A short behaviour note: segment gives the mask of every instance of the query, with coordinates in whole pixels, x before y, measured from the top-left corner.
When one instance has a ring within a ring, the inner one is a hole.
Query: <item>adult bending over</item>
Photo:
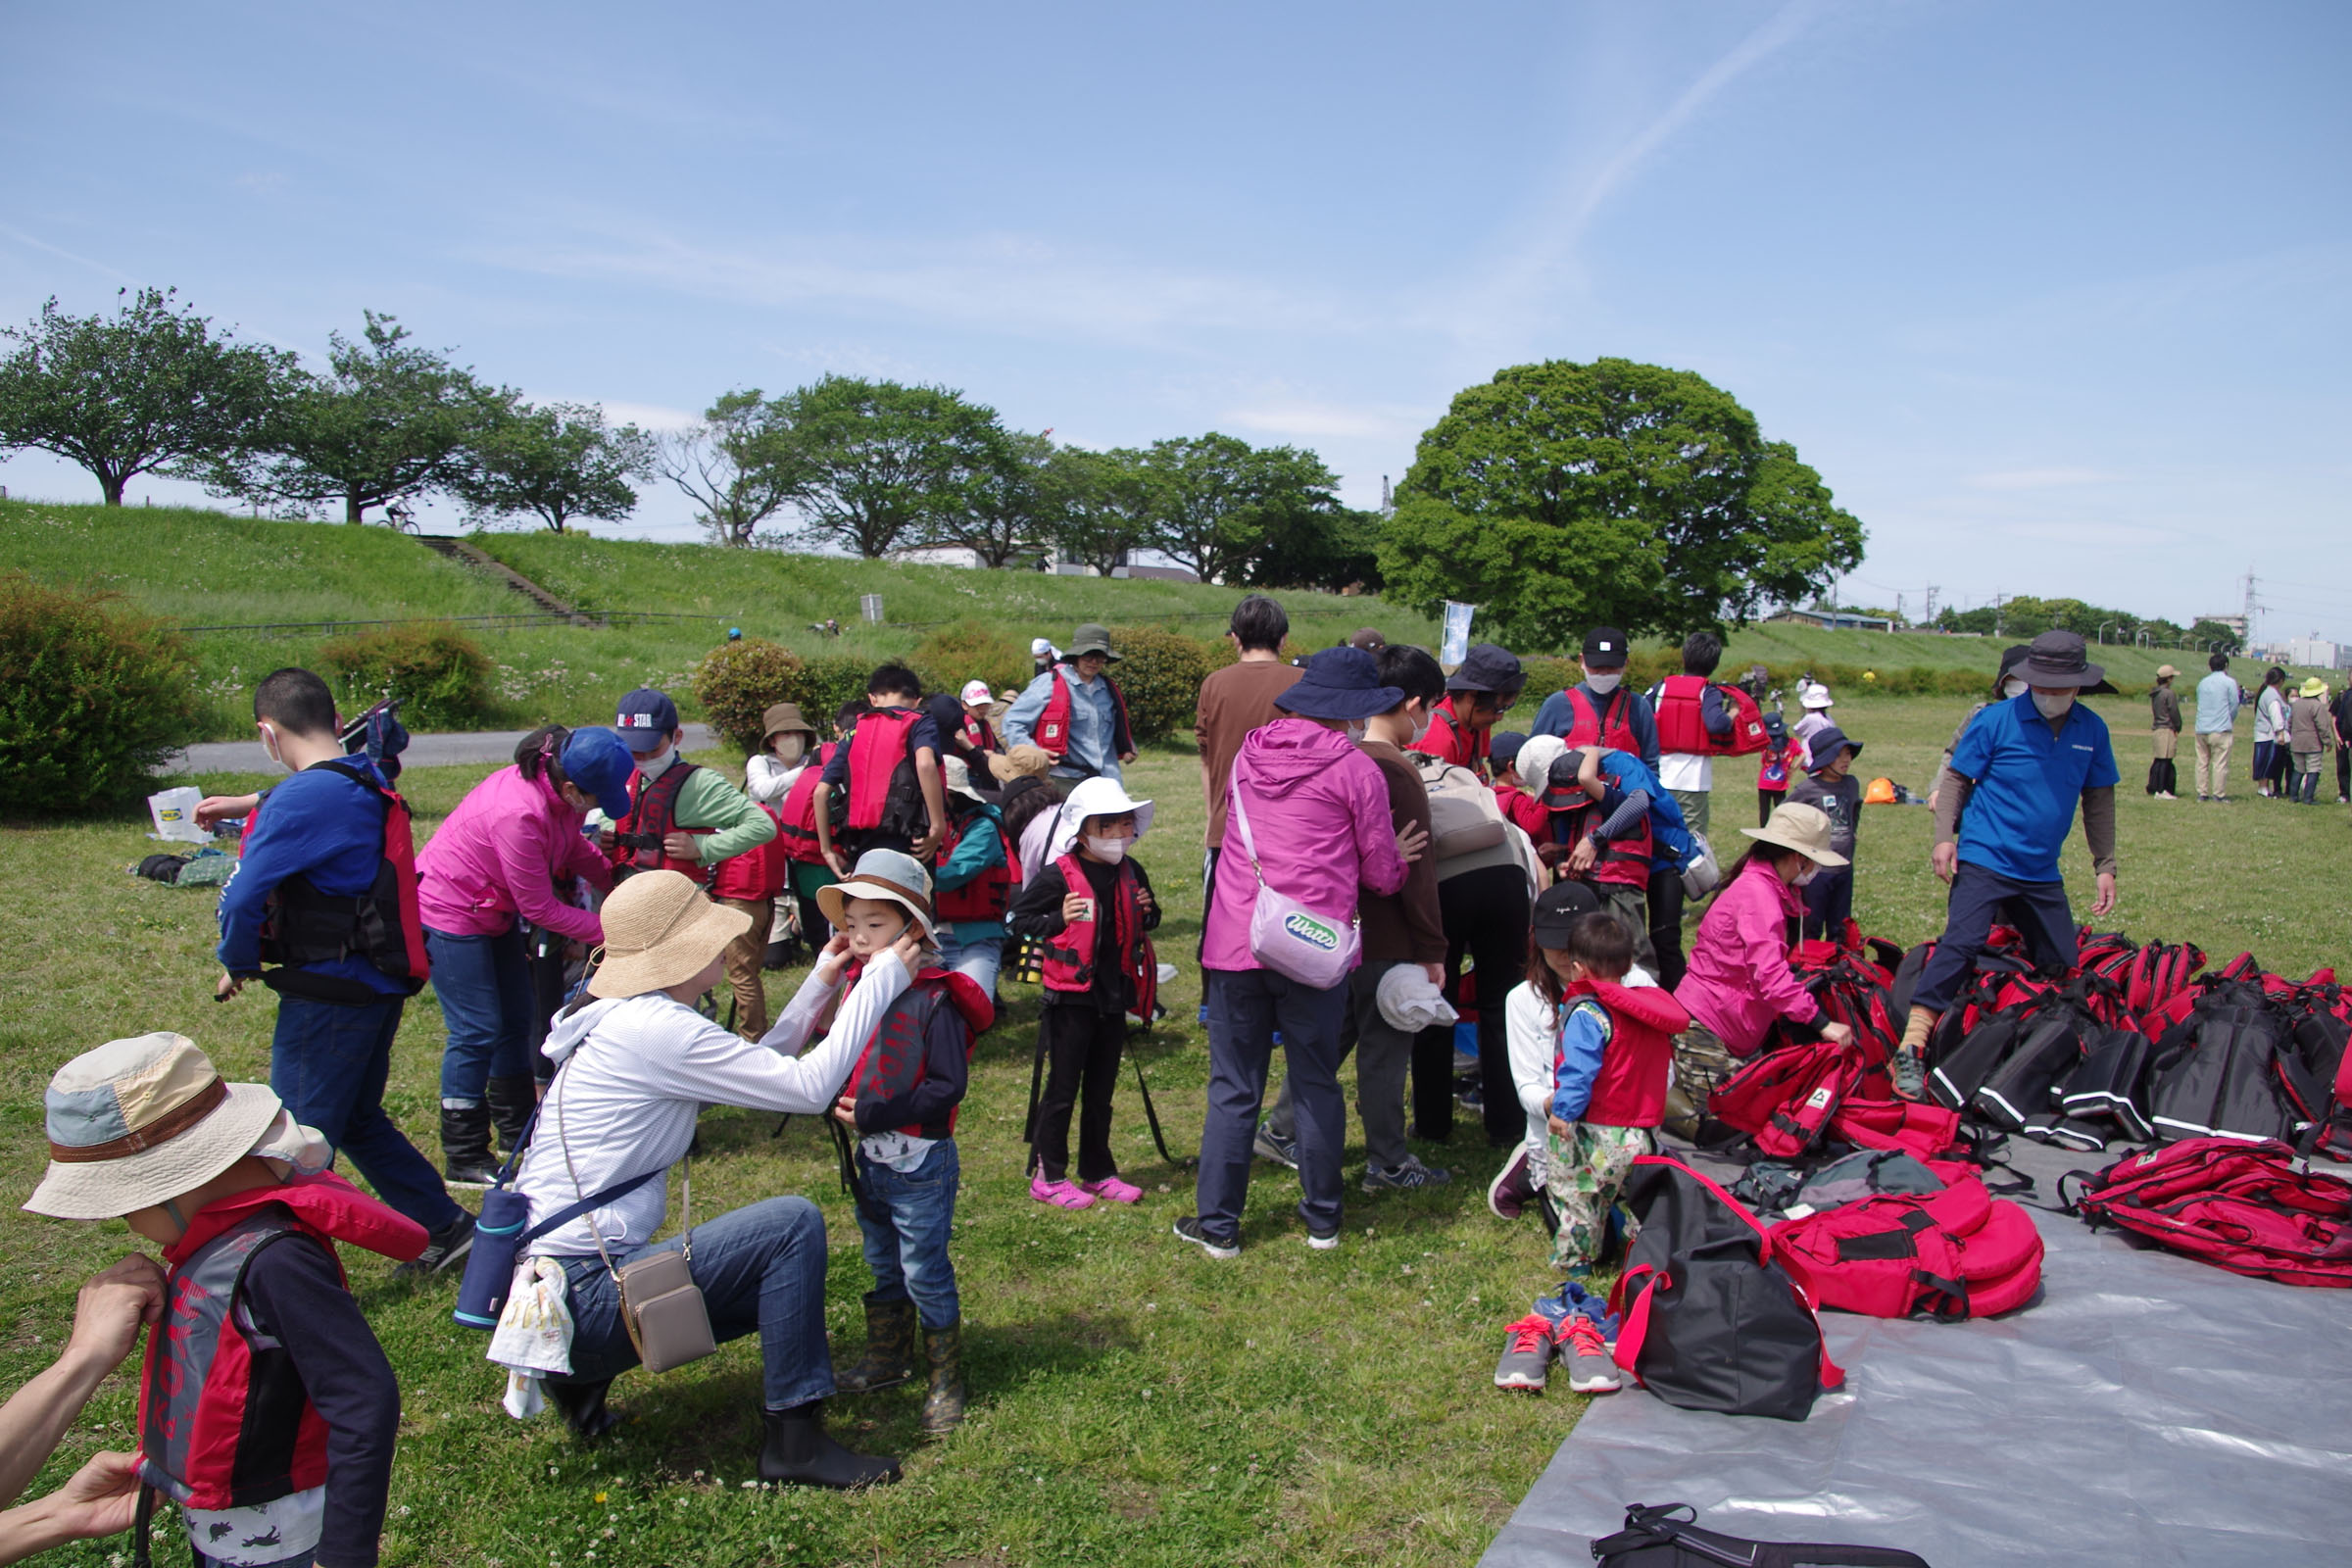
[[[37,1473],[100,1384],[136,1347],[141,1326],[159,1320],[164,1303],[164,1273],[148,1256],[135,1253],[122,1258],[82,1284],[71,1336],[59,1359],[17,1391],[0,1409],[0,1563],[16,1562],[69,1541],[113,1535],[130,1527],[137,1494],[137,1455],[114,1450],[95,1453],[59,1490],[22,1507],[9,1507]]]
[[[685,875],[661,869],[628,878],[603,906],[606,957],[588,985],[598,1001],[559,1022],[545,1048],[560,1066],[518,1179],[533,1227],[589,1196],[606,1200],[535,1242],[529,1253],[559,1259],[567,1277],[574,1327],[569,1377],[547,1379],[547,1391],[576,1431],[592,1437],[614,1423],[604,1402],[611,1381],[640,1359],[620,1313],[612,1268],[681,1242],[650,1245],[665,1219],[667,1168],[687,1152],[703,1104],[825,1115],[881,1014],[908,985],[921,944],[913,930],[868,963],[843,997],[849,940],[836,936],[768,1035],[753,1044],[701,1015],[693,1004],[721,974],[726,947],[749,923],[743,912],[710,903]],[[836,1387],[824,1328],[826,1246],[822,1214],[807,1198],[774,1197],[692,1226],[689,1272],[704,1296],[713,1336],[722,1343],[758,1331],[762,1346],[764,1441],[757,1462],[760,1479],[845,1488],[897,1478],[896,1461],[849,1452],[824,1434],[819,1411]],[[826,1039],[794,1057],[832,1013]]]

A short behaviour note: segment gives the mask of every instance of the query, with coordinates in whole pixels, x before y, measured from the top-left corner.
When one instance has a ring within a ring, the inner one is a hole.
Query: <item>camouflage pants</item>
[[[1719,1038],[1704,1026],[1695,1022],[1672,1042],[1673,1066],[1663,1124],[1666,1130],[1684,1141],[1695,1141],[1699,1119],[1716,1088],[1739,1066]]]
[[[1605,1238],[1609,1215],[1634,1157],[1651,1151],[1646,1129],[1615,1127],[1580,1122],[1572,1125],[1568,1136],[1548,1136],[1545,1190],[1561,1216],[1551,1254],[1551,1266],[1579,1278],[1589,1275]],[[1629,1218],[1625,1227],[1629,1244],[1635,1231]]]

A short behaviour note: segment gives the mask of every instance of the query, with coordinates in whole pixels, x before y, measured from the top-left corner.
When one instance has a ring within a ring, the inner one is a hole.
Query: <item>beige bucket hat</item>
[[[664,989],[692,978],[751,924],[751,914],[710,902],[694,882],[678,872],[664,869],[637,873],[620,884],[602,906],[601,918],[604,932],[603,958],[587,988],[598,998],[627,998]]]
[[[1760,842],[1797,851],[1824,867],[1840,867],[1850,863],[1848,858],[1830,850],[1832,826],[1829,816],[1817,808],[1801,803],[1788,803],[1775,808],[1764,829],[1740,829],[1745,836]]]
[[[849,879],[820,889],[816,898],[827,920],[838,926],[843,922],[845,902],[852,897],[895,903],[913,916],[926,942],[933,938],[935,931],[931,875],[911,857],[897,851],[878,849],[865,852],[857,861]]]

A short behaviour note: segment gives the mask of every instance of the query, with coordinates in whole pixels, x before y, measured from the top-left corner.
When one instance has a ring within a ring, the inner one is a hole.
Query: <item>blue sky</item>
[[[215,319],[310,354],[383,310],[497,381],[659,423],[682,420],[729,387],[786,388],[832,370],[950,384],[997,407],[1010,424],[1100,447],[1214,429],[1315,448],[1368,505],[1454,392],[1512,363],[1614,354],[1697,370],[1734,394],[1818,468],[1871,535],[1848,600],[1978,604],[1997,592],[2062,594],[2178,618],[2237,603],[2252,569],[2274,633],[2352,636],[2345,496],[2351,490],[2352,6],[2021,0],[1645,0],[1616,4],[605,5],[0,6],[0,320],[26,320],[50,293],[77,312],[108,307],[122,283],[171,284]],[[94,481],[38,454],[0,463],[12,493],[95,499]],[[683,501],[650,490],[627,533],[690,537]]]

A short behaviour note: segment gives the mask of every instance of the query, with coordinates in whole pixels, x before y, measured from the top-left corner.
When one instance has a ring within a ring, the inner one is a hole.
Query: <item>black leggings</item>
[[[1109,1139],[1113,1100],[1126,1032],[1124,1017],[1118,1012],[1101,1013],[1090,1004],[1048,1004],[1040,1012],[1041,1045],[1048,1056],[1046,1081],[1037,1111],[1033,1143],[1037,1167],[1048,1181],[1062,1180],[1069,1163],[1068,1135],[1074,1106],[1079,1124],[1077,1178],[1092,1183],[1118,1174]]]
[[[1509,1067],[1504,1003],[1510,990],[1524,979],[1527,965],[1531,901],[1524,872],[1514,863],[1470,870],[1439,883],[1441,913],[1448,944],[1446,994],[1456,1001],[1464,956],[1475,964],[1483,1118],[1489,1143],[1497,1147],[1521,1141],[1527,1125]],[[1451,1135],[1453,1112],[1452,1025],[1424,1030],[1415,1038],[1411,1070],[1414,1131],[1420,1139],[1443,1142]]]

